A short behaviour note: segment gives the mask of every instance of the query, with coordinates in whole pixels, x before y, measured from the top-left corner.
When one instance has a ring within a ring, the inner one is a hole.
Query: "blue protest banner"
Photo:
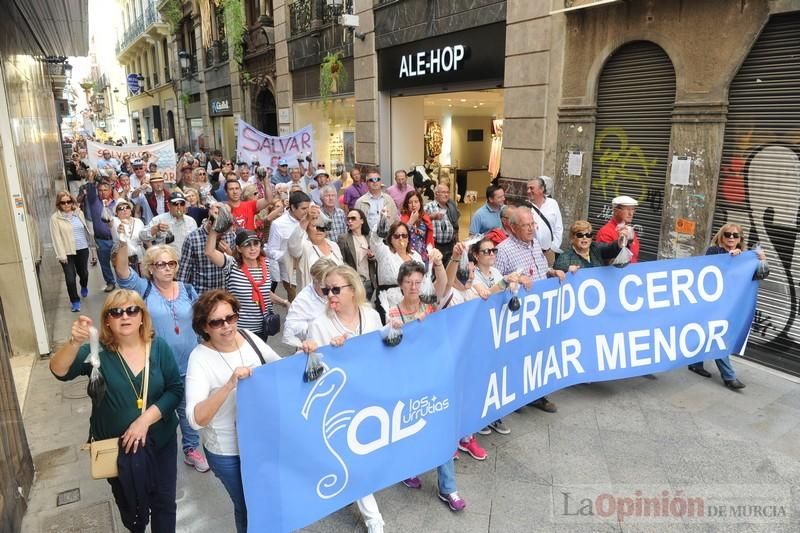
[[[439,312],[422,321],[405,325],[403,342],[395,348],[384,347],[378,332],[348,340],[343,348],[322,348],[327,371],[317,382],[303,383],[304,357],[291,357],[259,369],[238,387],[238,431],[249,526],[254,531],[289,531],[303,527],[368,494],[442,464],[452,456],[458,439],[542,396],[573,384],[619,379],[671,370],[691,363],[738,352],[744,343],[755,309],[758,282],[752,280],[758,260],[751,251],[738,257],[719,255],[584,270],[568,275],[563,285],[554,279],[534,283],[530,292],[520,291],[522,306],[517,312],[508,311],[508,292]]]

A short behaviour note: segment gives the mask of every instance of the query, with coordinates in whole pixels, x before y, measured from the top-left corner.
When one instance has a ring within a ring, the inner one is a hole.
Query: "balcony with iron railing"
[[[156,2],[151,0],[147,5],[142,15],[135,20],[126,28],[118,42],[115,50],[118,57],[122,53],[123,53],[140,38],[149,32],[154,26],[160,26],[166,33],[168,26],[162,18],[156,7]]]
[[[338,18],[344,13],[353,13],[353,0],[343,0],[341,4],[335,4],[319,3],[319,13],[314,13],[314,0],[294,0],[289,6],[290,32],[290,36],[300,35],[327,25],[338,22]],[[315,26],[315,19],[319,21]]]
[[[226,62],[229,60],[229,53],[227,40],[219,39],[211,42],[211,44],[205,51],[205,68],[208,69]]]

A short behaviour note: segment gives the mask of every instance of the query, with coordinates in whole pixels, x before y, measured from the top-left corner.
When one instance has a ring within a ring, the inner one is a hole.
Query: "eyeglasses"
[[[121,318],[123,314],[129,317],[134,317],[139,315],[142,309],[141,307],[134,305],[125,308],[117,307],[108,309],[107,315],[113,318],[117,319]]]
[[[408,234],[396,234],[392,235],[392,238],[396,240],[406,240],[410,237],[409,236]]]
[[[347,219],[349,221],[357,221],[361,220],[359,216],[348,216]]]
[[[740,236],[741,235],[737,232],[723,232],[724,237],[727,238],[739,238]]]
[[[590,232],[577,232],[573,234],[575,235],[574,236],[580,239],[583,238],[592,238],[592,235],[594,235]]]
[[[64,200],[59,202],[59,205],[69,205],[73,204],[73,201],[71,200]]]
[[[372,177],[374,178],[368,178],[367,181],[372,183],[376,183],[381,182],[381,178],[377,177]]]
[[[226,324],[231,325],[235,324],[238,321],[239,315],[238,313],[233,313],[223,318],[213,319],[208,321],[207,324],[210,328],[214,329],[218,329],[222,327]]]
[[[330,294],[338,296],[343,288],[348,287],[352,287],[352,285],[349,284],[340,286],[323,287],[321,290],[324,296],[328,296]]]
[[[129,210],[131,209],[129,205],[121,205],[116,208],[117,211],[127,210]]]
[[[185,207],[186,205],[186,203],[184,202],[172,202],[171,205],[179,207]]]
[[[486,248],[488,249],[483,249],[479,250],[480,254],[485,255],[495,255],[497,252],[497,248]]]
[[[174,260],[171,260],[166,262],[162,261],[161,262],[153,263],[154,267],[159,270],[163,270],[168,267],[171,269],[175,269],[177,267],[178,263],[178,262]]]

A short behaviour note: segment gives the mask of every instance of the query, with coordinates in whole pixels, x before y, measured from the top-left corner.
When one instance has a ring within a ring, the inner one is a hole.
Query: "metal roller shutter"
[[[796,243],[800,225],[800,82],[800,14],[774,16],[762,32],[731,84],[729,92],[729,104],[714,222],[715,232],[727,221],[743,225],[748,248],[760,244],[767,254],[771,272],[769,278],[760,283],[758,305],[745,356],[800,376],[800,327],[797,316],[799,306],[797,284],[800,279],[800,246]]]
[[[639,260],[657,259],[662,213],[662,208],[671,131],[671,122],[676,90],[675,71],[667,54],[658,46],[650,42],[640,41],[623,46],[610,57],[601,74],[598,89],[596,128],[589,202],[589,218],[596,230],[605,223],[611,216],[610,202],[616,196],[627,195],[639,200],[639,205],[634,220],[641,244]]]

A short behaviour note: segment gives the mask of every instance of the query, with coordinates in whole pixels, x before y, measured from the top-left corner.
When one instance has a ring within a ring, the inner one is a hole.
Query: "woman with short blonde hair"
[[[135,291],[115,290],[106,297],[97,325],[100,338],[98,371],[102,376],[89,389],[92,401],[89,423],[90,440],[119,439],[119,476],[108,479],[124,525],[129,531],[141,531],[150,519],[152,532],[174,532],[176,525],[176,491],[177,469],[176,408],[183,396],[183,385],[170,347],[162,338],[152,336],[152,321],[141,297]],[[49,363],[50,370],[59,381],[69,381],[81,376],[90,376],[95,367],[91,364],[89,339],[91,327],[95,324],[90,317],[82,315],[73,323],[69,340],[56,351]],[[147,496],[136,505],[129,501],[128,492],[124,486],[142,487]],[[145,364],[149,369],[147,376],[147,393],[145,398]]]

